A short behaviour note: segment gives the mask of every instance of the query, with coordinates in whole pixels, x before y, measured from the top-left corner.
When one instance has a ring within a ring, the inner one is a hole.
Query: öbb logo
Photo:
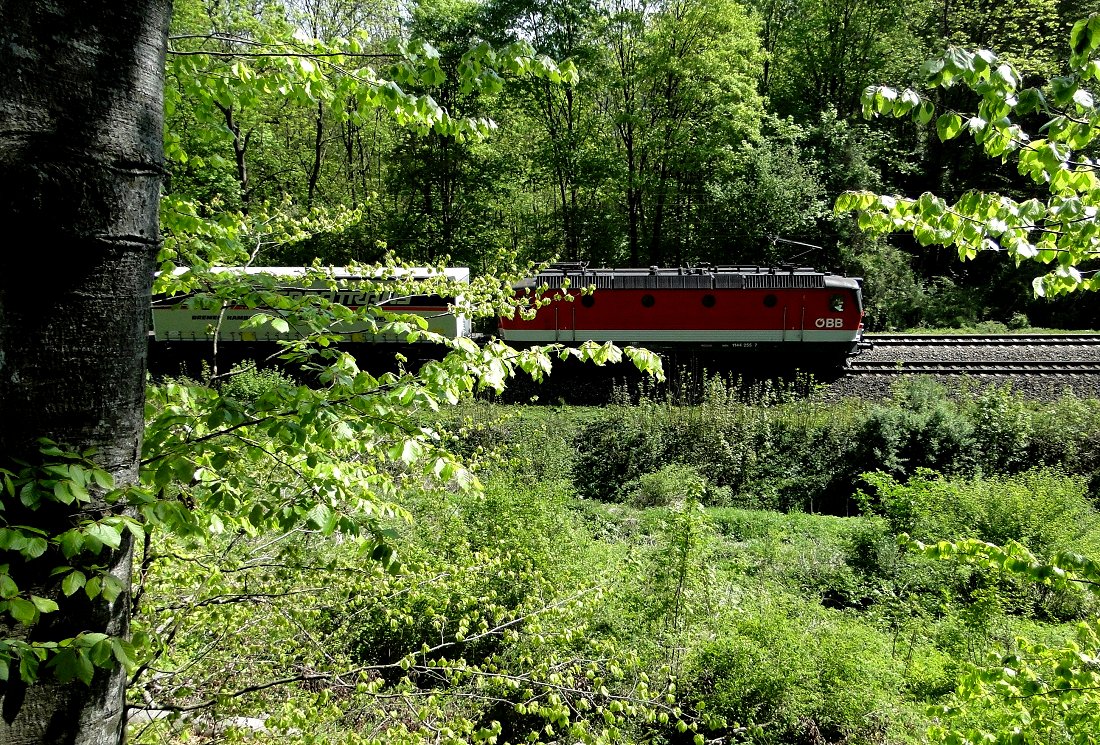
[[[842,328],[843,323],[843,319],[838,317],[839,318],[819,318],[815,320],[815,326],[818,328]]]

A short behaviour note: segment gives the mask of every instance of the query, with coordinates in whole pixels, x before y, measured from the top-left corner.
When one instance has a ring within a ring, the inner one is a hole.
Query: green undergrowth
[[[1100,561],[1100,526],[1093,485],[1097,404],[1068,397],[1040,407],[997,388],[957,402],[935,387],[919,382],[885,403],[830,406],[812,399],[777,398],[751,405],[730,397],[687,408],[660,401],[596,408],[502,406],[480,400],[442,413],[432,426],[471,466],[484,489],[439,488],[411,478],[397,498],[400,509],[382,518],[392,563],[375,561],[376,546],[305,529],[279,536],[232,533],[171,539],[154,536],[139,568],[136,626],[157,640],[130,688],[131,702],[164,710],[165,718],[131,727],[130,742],[447,743],[752,743],[756,745],[891,745],[924,742],[970,674],[1022,649],[1020,638],[1058,646],[1100,610],[1090,586],[1031,583],[990,566],[932,558],[898,539],[1015,541],[1041,557],[1066,549]],[[978,729],[996,729],[997,706],[953,710],[953,720]]]

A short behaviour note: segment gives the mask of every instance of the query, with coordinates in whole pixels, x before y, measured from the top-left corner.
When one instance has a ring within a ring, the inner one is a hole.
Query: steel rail
[[[854,359],[850,361],[849,367],[845,371],[845,375],[967,374],[996,374],[1029,375],[1068,374],[1074,375],[1089,374],[1100,374],[1100,361],[1057,361],[1041,362],[1033,360],[1012,360],[967,362],[919,361],[875,361]]]
[[[1075,334],[1003,334],[991,335],[981,334],[965,335],[911,334],[864,334],[863,340],[876,346],[1012,346],[1019,345],[1042,346],[1087,345],[1100,345],[1100,333],[1090,334]]]

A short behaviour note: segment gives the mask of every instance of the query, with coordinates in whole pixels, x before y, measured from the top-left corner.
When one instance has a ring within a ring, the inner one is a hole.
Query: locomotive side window
[[[641,302],[643,306],[648,308],[655,306],[655,299],[651,294],[647,294],[642,297]]]
[[[837,312],[842,312],[844,309],[844,295],[836,294],[830,297],[829,306],[832,311]]]
[[[582,306],[589,308],[594,306],[594,297],[591,295],[586,295],[581,298],[581,302]]]
[[[714,307],[716,303],[716,299],[714,295],[710,294],[705,294],[702,299],[702,306],[709,308]]]
[[[763,303],[765,307],[771,308],[776,306],[778,302],[777,296],[773,294],[769,294],[764,297]]]

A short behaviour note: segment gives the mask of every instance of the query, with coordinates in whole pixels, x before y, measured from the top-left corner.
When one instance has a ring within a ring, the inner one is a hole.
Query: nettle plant
[[[955,246],[961,260],[973,259],[980,251],[1002,251],[1018,265],[1029,260],[1054,267],[1032,282],[1036,294],[1049,296],[1100,288],[1100,279],[1086,266],[1100,251],[1100,181],[1092,146],[1100,133],[1100,113],[1092,88],[1100,78],[1100,14],[1077,21],[1071,31],[1068,73],[1035,86],[1027,85],[1016,69],[989,50],[970,51],[953,47],[926,63],[922,71],[930,88],[968,87],[975,95],[978,105],[972,114],[950,110],[937,114],[933,101],[920,91],[879,86],[867,87],[862,99],[865,116],[910,117],[922,124],[934,122],[939,139],[946,141],[969,133],[989,156],[1007,162],[1013,158],[1020,173],[1029,177],[1044,195],[1022,200],[995,193],[969,191],[953,203],[927,192],[916,198],[860,192],[844,193],[835,204],[836,213],[857,212],[859,228],[873,233],[910,232],[921,245]]]

